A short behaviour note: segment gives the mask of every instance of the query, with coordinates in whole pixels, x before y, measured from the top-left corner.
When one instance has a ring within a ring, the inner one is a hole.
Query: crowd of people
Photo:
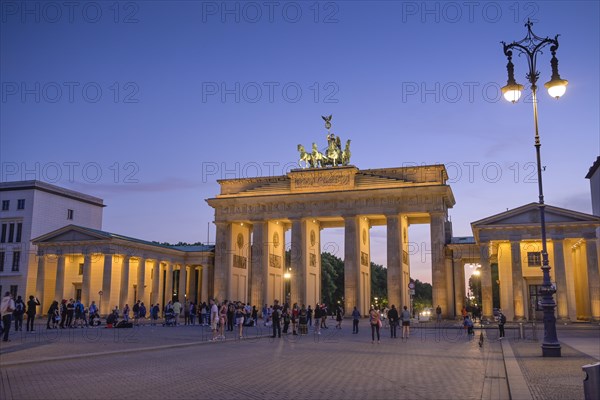
[[[305,335],[313,328],[315,334],[320,335],[323,329],[329,329],[327,322],[330,315],[335,324],[334,329],[341,329],[345,314],[342,306],[338,304],[333,306],[331,312],[325,303],[314,306],[294,303],[290,306],[287,302],[281,305],[276,299],[272,305],[264,304],[260,311],[256,306],[239,301],[218,301],[214,299],[196,304],[190,301],[179,302],[178,298],[173,298],[161,309],[159,302],[148,307],[139,299],[131,307],[126,303],[121,310],[116,306],[106,315],[106,327],[130,327],[143,325],[145,320],[149,320],[151,326],[159,325],[159,318],[163,317],[162,326],[210,326],[212,331],[212,341],[225,339],[225,332],[234,332],[240,338],[244,338],[244,328],[258,326],[260,317],[263,326],[272,330],[271,338],[281,338],[282,334]],[[47,312],[46,329],[59,329],[93,327],[101,325],[100,310],[94,300],[87,308],[79,299],[53,301]],[[404,341],[409,339],[411,314],[406,305],[400,311],[393,305],[389,308],[371,308],[368,314],[372,343],[380,343],[380,328],[390,328],[390,338],[396,339],[401,326],[401,337]],[[14,300],[10,292],[6,292],[0,307],[3,325],[3,340],[8,342],[8,333],[13,320],[15,331],[22,331],[23,318],[27,317],[26,330],[33,332],[39,300],[31,295],[26,304],[20,295]],[[360,321],[363,317],[355,306],[352,312],[352,334],[358,334]],[[473,319],[465,307],[463,312],[463,324],[469,335],[473,334]],[[438,305],[436,312],[439,321],[441,312]]]

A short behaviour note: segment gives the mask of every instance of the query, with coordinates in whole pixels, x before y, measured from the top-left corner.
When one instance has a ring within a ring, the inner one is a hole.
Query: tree
[[[337,301],[342,301],[344,294],[344,262],[339,258],[327,252],[321,254],[321,281],[322,301],[328,305],[337,304]]]
[[[432,285],[426,282],[422,282],[415,278],[414,282],[415,286],[415,294],[413,297],[413,308],[418,311],[428,308],[432,307]]]
[[[370,262],[371,278],[371,297],[373,298],[378,297],[378,304],[384,306],[388,304],[387,295],[387,268],[385,268],[381,265]]]
[[[498,265],[495,263],[491,265],[492,296],[493,308],[500,308],[500,286]],[[479,275],[473,274],[469,279],[469,288],[473,297],[475,298],[475,304],[481,306],[482,302],[481,279],[481,266],[475,270],[479,271]]]

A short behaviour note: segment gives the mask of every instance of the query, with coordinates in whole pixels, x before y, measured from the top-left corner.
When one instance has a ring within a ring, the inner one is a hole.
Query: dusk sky
[[[516,80],[527,87],[523,100],[514,105],[502,100],[499,89],[507,83],[506,60],[500,42],[520,40],[526,36],[525,20],[534,20],[533,32],[542,37],[560,34],[558,54],[560,76],[570,82],[561,100],[552,99],[542,86],[551,76],[549,47],[537,60],[540,73],[539,114],[545,199],[550,205],[591,213],[590,181],[583,178],[600,152],[600,62],[599,1],[486,2],[358,1],[235,2],[171,1],[22,2],[1,0],[0,39],[0,145],[1,181],[38,179],[103,198],[105,203],[103,230],[143,239],[172,242],[207,242],[207,224],[213,221],[213,210],[204,200],[219,193],[217,179],[280,175],[297,166],[297,144],[327,146],[322,115],[333,114],[332,130],[344,142],[351,138],[352,164],[361,169],[445,163],[457,204],[450,211],[455,236],[472,236],[469,223],[537,200],[533,116],[525,57],[514,57]],[[411,255],[412,277],[431,282],[430,256],[423,250]],[[372,261],[386,265],[385,226],[372,229]],[[343,259],[343,229],[323,230],[323,241]],[[429,247],[429,226],[416,224],[409,230],[410,242]],[[215,227],[211,224],[209,241],[214,242]]]

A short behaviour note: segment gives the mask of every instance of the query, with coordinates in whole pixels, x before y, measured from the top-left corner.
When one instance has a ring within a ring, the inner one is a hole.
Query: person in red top
[[[297,328],[298,324],[299,312],[300,311],[297,303],[294,303],[292,309],[291,315],[291,319],[293,331],[293,335],[297,335]]]

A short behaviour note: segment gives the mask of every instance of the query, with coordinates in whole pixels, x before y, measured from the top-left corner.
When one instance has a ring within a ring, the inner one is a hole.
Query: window
[[[15,225],[14,223],[10,223],[9,226],[9,232],[8,239],[8,243],[12,243],[13,241],[14,235],[14,231]]]
[[[541,253],[539,252],[528,252],[527,255],[528,266],[531,267],[541,267]]]
[[[0,243],[4,243],[6,242],[7,224],[2,224],[2,227],[0,239]]]
[[[11,285],[10,288],[10,292],[13,297],[13,299],[16,299],[18,290],[18,285]]]
[[[2,211],[8,211],[9,209],[10,200],[2,200]]]
[[[0,272],[2,272],[4,271],[5,257],[5,252],[3,251],[1,252],[0,253]],[[1,289],[0,292],[1,294]]]
[[[22,229],[22,223],[17,223],[17,228],[15,242],[19,243],[20,241],[21,243]]]
[[[530,308],[534,307],[535,311],[543,311],[543,309],[540,303],[542,299],[542,295],[539,294],[539,290],[541,287],[541,285],[529,285],[529,286]]]
[[[20,259],[20,251],[15,251],[13,252],[13,256],[12,271],[14,272],[19,271]]]
[[[83,273],[84,263],[79,263],[78,274],[79,276],[83,275]]]
[[[73,220],[74,212],[72,209],[68,209],[67,212],[67,219],[69,220]]]
[[[25,207],[25,199],[18,199],[17,209],[19,210],[23,210]]]

